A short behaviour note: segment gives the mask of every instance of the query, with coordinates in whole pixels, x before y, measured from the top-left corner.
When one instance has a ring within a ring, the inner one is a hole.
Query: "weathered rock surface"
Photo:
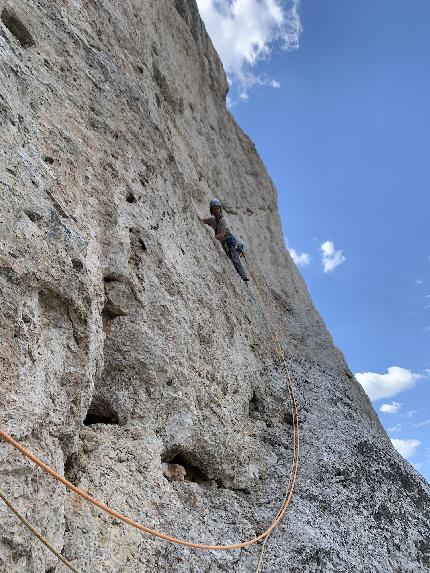
[[[394,451],[371,406],[312,305],[305,286],[283,244],[273,185],[252,144],[225,108],[227,84],[223,69],[201,22],[194,0],[10,0],[1,2],[0,44],[1,200],[0,235],[1,426],[72,481],[115,508],[152,527],[189,539],[210,543],[229,543],[255,536],[270,524],[283,498],[292,459],[292,426],[286,386],[254,282],[248,290],[200,220],[212,195],[225,199],[234,231],[247,243],[250,263],[271,301],[278,333],[286,347],[300,405],[302,457],[298,490],[282,524],[269,540],[264,572],[423,573],[430,570],[430,491],[423,479]],[[0,485],[27,516],[82,572],[254,572],[259,548],[227,553],[200,552],[151,539],[90,507],[2,442],[0,446]],[[0,570],[5,573],[51,573],[65,570],[1,503],[0,508]]]

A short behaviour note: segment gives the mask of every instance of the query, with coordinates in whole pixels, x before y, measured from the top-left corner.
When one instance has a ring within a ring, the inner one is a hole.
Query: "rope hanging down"
[[[279,524],[287,509],[292,497],[298,473],[300,448],[299,433],[299,425],[297,415],[297,404],[293,393],[291,396],[293,408],[294,438],[294,453],[288,489],[283,502],[275,518],[270,526],[261,534],[251,539],[239,543],[227,545],[213,545],[188,541],[171,536],[143,525],[120,513],[112,509],[102,502],[94,498],[84,491],[75,486],[33,454],[4,431],[0,429],[0,436],[19,451],[26,457],[69,489],[90,503],[129,525],[150,535],[164,540],[173,543],[186,546],[197,549],[208,550],[227,550],[240,549],[254,544],[266,538],[275,528]]]
[[[137,522],[108,506],[71,483],[14,439],[4,431],[0,429],[0,436],[22,454],[67,488],[98,508],[129,525],[151,536],[176,544],[202,550],[221,550],[225,551],[244,548],[250,546],[267,539],[283,518],[291,501],[297,479],[300,459],[300,431],[298,415],[298,407],[294,392],[291,376],[284,352],[275,331],[271,328],[272,334],[287,381],[288,392],[292,411],[293,423],[293,457],[288,486],[284,500],[274,520],[266,530],[257,536],[242,542],[226,545],[212,545],[180,539],[151,528]],[[267,322],[269,322],[260,298],[260,303]],[[257,290],[261,291],[257,282]]]
[[[300,440],[298,412],[298,408],[293,389],[293,384],[291,375],[286,356],[277,334],[277,328],[274,324],[272,311],[270,314],[271,320],[268,320],[265,308],[272,308],[273,302],[266,295],[267,288],[263,289],[259,278],[255,272],[254,264],[252,267],[244,253],[243,256],[249,268],[251,276],[254,280],[257,290],[260,306],[263,311],[264,316],[273,340],[286,377],[293,420],[294,442],[294,452],[293,459],[296,460],[296,437],[297,439],[297,464],[299,463],[300,449]],[[255,573],[262,573],[263,569],[263,562],[267,543],[273,531],[272,529],[263,540]],[[294,466],[294,460],[290,472],[289,483],[287,493],[294,478],[293,489],[297,474],[293,474]],[[262,298],[264,299],[265,303],[263,303]]]
[[[208,550],[231,550],[244,548],[259,542],[267,537],[279,523],[284,515],[291,500],[298,472],[299,452],[298,427],[295,430],[295,447],[294,458],[291,473],[289,487],[283,503],[276,517],[270,526],[261,534],[251,539],[239,543],[227,545],[213,545],[188,541],[174,537],[148,527],[137,522],[115,510],[98,500],[79,488],[75,486],[33,454],[4,431],[0,429],[0,436],[19,451],[26,457],[69,489],[90,503],[123,522],[154,537],[173,543],[197,549]],[[297,406],[294,400],[295,409]]]
[[[60,552],[56,550],[42,534],[37,531],[19,511],[7,498],[0,488],[0,497],[6,505],[29,530],[62,562],[74,573],[81,573],[76,569],[75,569],[71,563],[62,556]]]

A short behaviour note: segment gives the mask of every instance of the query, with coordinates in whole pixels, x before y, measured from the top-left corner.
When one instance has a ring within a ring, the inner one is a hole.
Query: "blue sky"
[[[414,0],[407,4],[398,0],[300,0],[197,0],[204,19],[226,68],[231,84],[229,105],[238,122],[254,141],[277,187],[284,235],[317,306],[335,340],[369,396],[395,446],[430,482],[430,247],[429,239],[430,181],[430,1]]]

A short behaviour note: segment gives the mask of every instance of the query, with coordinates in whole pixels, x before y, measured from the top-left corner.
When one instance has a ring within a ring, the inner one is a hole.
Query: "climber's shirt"
[[[213,216],[208,219],[208,223],[214,230],[216,235],[217,234],[224,232],[223,239],[220,239],[221,242],[224,242],[234,235],[230,231],[228,218],[223,214],[219,219]]]
[[[226,253],[231,260],[241,278],[245,281],[249,281],[240,259],[244,246],[238,242],[237,238],[231,233],[228,220],[226,216],[223,214],[218,218],[212,216],[201,221],[210,226],[214,229],[216,235],[221,235],[223,239],[218,239],[221,243]]]

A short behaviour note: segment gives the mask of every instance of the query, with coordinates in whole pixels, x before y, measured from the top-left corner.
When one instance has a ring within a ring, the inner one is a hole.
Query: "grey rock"
[[[423,573],[429,570],[430,486],[396,453],[363,391],[354,378],[311,301],[305,285],[283,243],[275,189],[253,145],[226,109],[227,80],[193,0],[142,0],[84,2],[80,0],[9,0],[0,4],[0,104],[2,148],[0,158],[0,340],[0,426],[78,486],[141,523],[182,538],[208,543],[226,544],[249,539],[270,525],[284,496],[292,459],[293,431],[286,384],[272,336],[275,330],[286,350],[300,406],[302,451],[298,489],[285,517],[268,542],[264,572],[317,573]],[[92,507],[46,475],[6,444],[0,443],[0,484],[15,504],[78,569],[90,572],[254,572],[260,547],[230,552],[201,552],[150,538]],[[62,570],[52,555],[0,504],[0,571],[6,573],[44,573]],[[227,203],[233,228],[247,246],[247,267],[253,278],[248,290],[200,220],[214,195]]]

